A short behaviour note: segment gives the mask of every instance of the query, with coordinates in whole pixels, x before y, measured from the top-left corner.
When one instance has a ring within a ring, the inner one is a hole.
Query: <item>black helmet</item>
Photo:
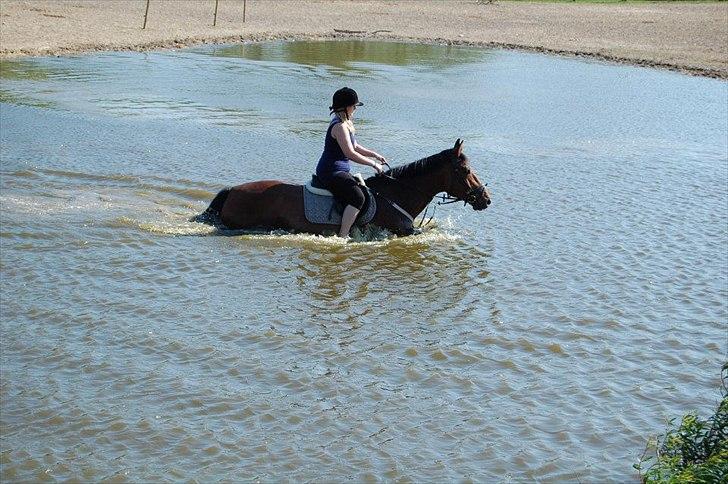
[[[348,87],[343,87],[335,92],[333,96],[333,100],[332,105],[329,109],[333,112],[352,105],[361,106],[364,104],[359,101],[356,91]]]

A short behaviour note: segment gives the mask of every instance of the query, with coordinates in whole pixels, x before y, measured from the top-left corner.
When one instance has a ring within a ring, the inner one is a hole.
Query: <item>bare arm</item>
[[[355,149],[351,141],[348,130],[344,126],[343,124],[339,123],[332,128],[332,136],[336,139],[344,154],[350,160],[360,164],[373,167],[378,172],[382,172],[383,169],[381,164],[366,157]]]
[[[358,143],[354,143],[354,150],[360,154],[365,156],[374,158],[380,162],[386,163],[386,159],[381,155],[374,151],[364,147]]]

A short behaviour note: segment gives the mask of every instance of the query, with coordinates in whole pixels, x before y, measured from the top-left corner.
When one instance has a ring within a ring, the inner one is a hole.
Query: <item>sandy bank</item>
[[[728,79],[728,3],[665,2],[604,4],[536,3],[497,1],[491,4],[476,0],[248,0],[243,23],[243,0],[219,0],[217,25],[212,27],[215,0],[151,0],[147,28],[142,30],[146,0],[0,0],[0,56],[51,55],[100,50],[142,50],[185,46],[197,43],[237,42],[282,38],[293,39],[357,37],[429,42],[443,42],[523,49],[571,55],[583,55],[621,62],[674,69],[694,74]]]

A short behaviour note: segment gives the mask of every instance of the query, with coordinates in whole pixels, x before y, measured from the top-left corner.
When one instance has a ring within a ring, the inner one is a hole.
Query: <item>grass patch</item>
[[[696,413],[685,414],[678,427],[674,427],[674,418],[669,423],[670,429],[663,435],[649,441],[646,449],[639,462],[634,465],[645,484],[671,484],[675,483],[703,484],[728,482],[728,361],[722,366],[721,377],[723,386],[722,399],[714,415],[706,419],[700,419]]]

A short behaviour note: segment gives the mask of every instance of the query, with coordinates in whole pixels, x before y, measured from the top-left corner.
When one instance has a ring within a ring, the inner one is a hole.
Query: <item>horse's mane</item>
[[[437,169],[440,168],[447,158],[444,154],[446,152],[442,152],[429,156],[405,165],[395,167],[385,173],[394,178],[410,178],[425,174]]]

